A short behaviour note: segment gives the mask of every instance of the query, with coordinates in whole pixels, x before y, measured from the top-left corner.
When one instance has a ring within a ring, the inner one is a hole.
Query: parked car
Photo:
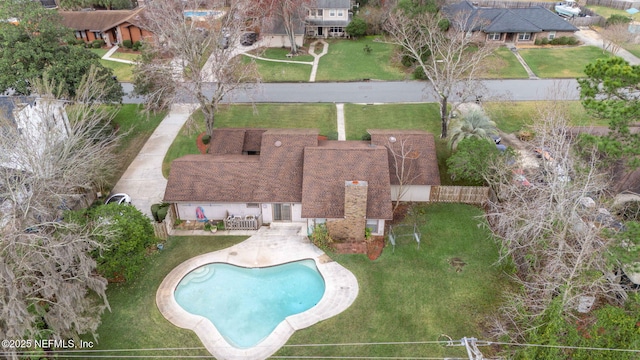
[[[131,202],[131,197],[128,195],[124,193],[117,193],[112,195],[111,195],[105,200],[105,204],[115,203],[120,204],[130,204]]]
[[[242,35],[240,41],[241,45],[246,46],[250,46],[254,44],[257,40],[257,33],[253,32],[247,32],[243,34]]]

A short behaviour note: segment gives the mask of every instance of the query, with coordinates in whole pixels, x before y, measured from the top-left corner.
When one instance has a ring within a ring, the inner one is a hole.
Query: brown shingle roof
[[[303,151],[306,146],[317,146],[318,130],[284,129],[265,130],[262,135],[261,156],[237,155],[189,155],[175,160],[172,164],[164,199],[171,202],[184,201],[238,202],[302,202],[302,187]],[[241,146],[244,142],[244,137],[235,137]],[[278,140],[280,146],[275,146]]]
[[[380,146],[370,146],[365,142],[326,141],[321,143],[319,147],[306,148],[304,155],[304,171],[302,191],[302,218],[342,218],[344,214],[344,187],[345,181],[359,180],[368,182],[367,209],[367,218],[378,219],[392,219],[391,194],[387,153],[387,148]]]
[[[411,185],[440,185],[440,178],[436,153],[434,135],[427,132],[419,130],[366,130],[371,136],[371,143],[378,145],[389,147],[394,150],[398,156],[403,152],[402,147],[404,143],[404,153],[407,154],[405,162],[405,169],[408,164],[410,171],[405,172],[411,180]],[[391,184],[398,186],[399,182],[396,172],[396,165],[392,151],[389,149],[388,160],[388,164],[391,178]],[[389,142],[391,137],[395,138],[395,142]]]
[[[62,23],[67,27],[76,30],[85,30],[106,31],[125,22],[137,23],[137,17],[144,8],[139,8],[132,10],[107,10],[85,11],[59,11],[59,13],[62,17]]]
[[[214,129],[209,149],[209,153],[214,155],[235,154],[241,154],[247,151],[260,151],[262,135],[267,129],[226,128]]]

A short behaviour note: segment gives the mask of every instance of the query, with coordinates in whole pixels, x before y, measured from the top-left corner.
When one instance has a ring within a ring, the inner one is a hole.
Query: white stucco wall
[[[404,193],[400,201],[426,202],[430,201],[430,197],[431,185],[409,185],[405,187],[406,191]],[[397,200],[399,193],[399,185],[391,185],[391,198],[394,202]]]

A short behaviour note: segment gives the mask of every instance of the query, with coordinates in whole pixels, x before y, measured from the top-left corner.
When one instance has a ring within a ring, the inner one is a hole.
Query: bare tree
[[[409,187],[416,179],[420,177],[416,162],[421,154],[417,151],[413,150],[410,144],[407,143],[407,139],[403,139],[394,143],[388,140],[387,145],[392,157],[392,161],[391,161],[398,184],[396,188],[396,201],[393,209],[394,213],[399,206],[402,199],[409,189]]]
[[[147,4],[144,14],[144,26],[154,34],[154,38],[143,47],[143,60],[136,68],[135,80],[136,92],[146,97],[147,106],[151,109],[165,108],[173,103],[184,102],[186,97],[192,97],[199,105],[205,119],[208,135],[212,134],[217,110],[222,100],[230,96],[233,91],[243,88],[255,82],[258,78],[254,62],[240,58],[236,49],[245,28],[245,8],[239,0],[230,1],[228,5],[223,8],[216,7],[220,1],[194,0],[157,0]],[[196,13],[189,13],[201,8],[212,9]]]
[[[586,162],[572,152],[572,141],[567,132],[568,116],[556,105],[551,104],[543,110],[533,127],[536,137],[529,150],[538,149],[541,156],[539,167],[523,173],[516,171],[521,168],[518,162],[510,168],[506,161],[496,162],[484,178],[496,190],[499,201],[492,201],[487,216],[495,235],[500,239],[502,261],[512,262],[516,270],[514,278],[520,285],[520,290],[509,294],[510,300],[503,309],[504,320],[508,323],[503,329],[510,329],[510,336],[521,340],[533,324],[532,320],[544,314],[554,300],[560,302],[562,315],[570,317],[583,296],[591,296],[615,303],[625,299],[624,289],[613,280],[606,259],[608,239],[604,237],[597,221],[598,213],[595,206],[590,206],[590,201],[598,202],[603,195],[607,180],[597,169],[594,157]],[[519,176],[527,175],[528,181],[523,181]]]
[[[610,52],[615,55],[617,54],[620,49],[626,45],[630,44],[634,42],[635,34],[630,33],[628,29],[628,24],[623,23],[619,24],[615,24],[604,27],[599,32],[602,36],[603,45],[603,49]]]
[[[96,185],[108,177],[108,171],[116,162],[114,151],[118,138],[110,124],[115,109],[92,101],[106,91],[97,71],[93,68],[80,84],[76,99],[66,106],[66,116],[54,92],[59,88],[45,82],[34,82],[40,96],[36,98],[31,112],[21,112],[28,117],[16,116],[12,120],[4,113],[0,135],[0,234],[0,337],[4,339],[77,339],[79,334],[96,333],[102,311],[108,307],[105,292],[107,281],[95,273],[96,263],[89,253],[104,246],[93,240],[96,234],[110,236],[106,223],[90,229],[65,221],[64,210],[82,204],[87,192],[95,192]],[[5,348],[11,357],[16,357],[16,349]]]
[[[308,10],[316,10],[312,8],[316,1],[308,0],[255,0],[255,6],[252,12],[256,18],[260,18],[263,25],[267,28],[274,29],[282,27],[289,39],[290,43],[291,54],[297,54],[299,50],[295,40],[296,36],[296,30],[300,28],[304,28],[306,14]]]
[[[441,131],[441,137],[446,139],[450,114],[455,111],[457,105],[450,102],[450,98],[455,94],[462,102],[477,97],[480,90],[478,79],[478,75],[481,70],[482,60],[491,54],[496,46],[478,40],[477,36],[483,36],[481,31],[483,24],[478,18],[472,19],[468,13],[458,13],[447,19],[440,15],[428,12],[412,13],[402,8],[398,8],[390,14],[385,27],[396,44],[402,47],[405,54],[415,61],[431,84],[440,101]],[[445,29],[447,22],[451,24]]]

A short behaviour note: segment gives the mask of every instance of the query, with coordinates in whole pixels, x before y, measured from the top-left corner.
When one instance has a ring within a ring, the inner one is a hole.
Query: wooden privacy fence
[[[489,199],[489,187],[458,186],[431,186],[430,199],[431,202],[449,202],[473,204],[483,204]]]

